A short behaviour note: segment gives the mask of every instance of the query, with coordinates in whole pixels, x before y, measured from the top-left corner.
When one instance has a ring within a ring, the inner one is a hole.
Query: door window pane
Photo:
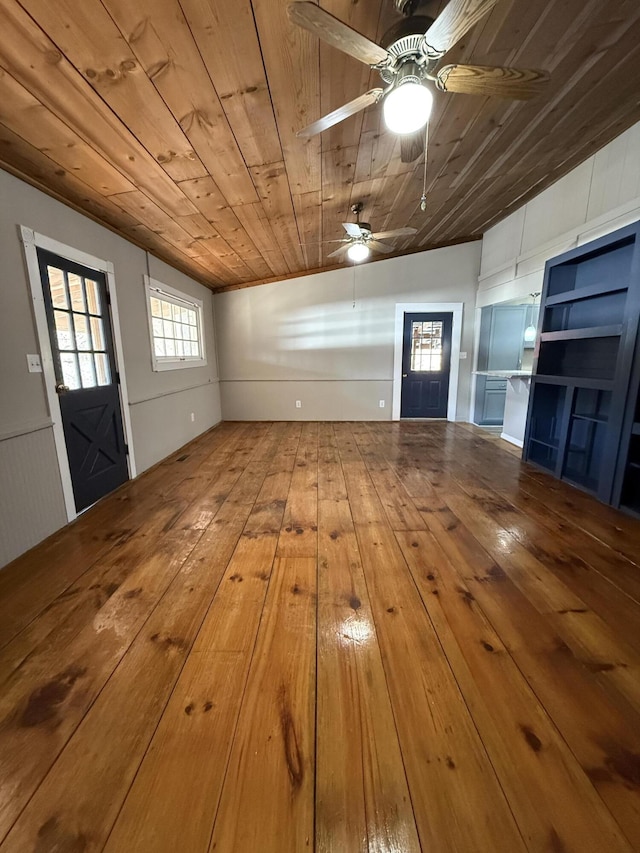
[[[63,271],[48,265],[47,270],[52,303],[55,308],[68,309],[68,300]]]
[[[73,310],[83,312],[86,310],[82,280],[79,276],[73,273],[68,274],[69,291],[71,299],[71,303]]]
[[[75,390],[81,387],[76,353],[61,353],[61,362],[63,377],[63,383],[68,386],[70,390]]]
[[[412,325],[411,346],[411,372],[439,372],[442,368],[442,348],[443,326],[442,321],[414,321]]]
[[[94,355],[95,363],[97,382],[99,386],[109,385],[111,381],[107,355],[103,353],[98,353]]]
[[[76,349],[86,351],[92,349],[90,333],[89,332],[88,319],[85,314],[73,314],[73,320],[75,328]]]
[[[101,319],[97,317],[91,317],[90,320],[92,337],[93,349],[95,350],[102,351],[106,349],[105,342],[103,324]]]
[[[58,343],[59,350],[71,350],[75,349],[73,332],[70,325],[70,314],[65,312],[56,310],[54,313],[54,320],[56,328]]]
[[[87,300],[88,310],[90,314],[100,315],[101,311],[99,289],[97,282],[85,278],[85,287]]]
[[[82,353],[78,355],[79,360],[81,379],[83,388],[88,388],[95,387],[97,383],[95,373],[93,356],[89,353]]]

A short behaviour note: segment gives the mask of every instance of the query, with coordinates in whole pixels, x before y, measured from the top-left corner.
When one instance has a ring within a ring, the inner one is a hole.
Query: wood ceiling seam
[[[568,166],[566,160],[557,163],[552,172],[540,178],[532,186],[530,176],[539,166],[539,155],[538,162],[534,164],[524,177],[520,178],[520,183],[526,181],[528,185],[527,190],[514,198],[508,209],[512,209],[524,203],[523,199],[532,197],[546,187],[557,180],[589,156],[573,151],[568,161],[573,165]],[[580,105],[587,101],[592,102],[593,89],[589,89],[574,105],[571,112],[578,109]],[[598,115],[591,112],[587,120],[588,126],[592,128],[595,124]],[[534,159],[538,147],[545,144],[546,137],[542,137],[538,144],[532,148],[530,153]],[[607,105],[601,108],[601,113],[610,114],[610,105],[607,101]],[[570,115],[563,115],[556,127],[561,127],[565,120],[569,119]],[[626,82],[632,92],[635,88],[635,81],[631,79]],[[606,87],[606,74],[605,77],[599,76],[599,84]],[[488,227],[495,222],[498,214],[494,214],[492,220],[488,220]],[[629,116],[628,106],[626,100],[623,112]],[[635,52],[640,54],[638,47],[628,55],[632,57]],[[476,200],[482,197],[484,190],[475,196]],[[611,141],[614,135],[609,135],[605,142]],[[607,74],[614,73],[610,68]],[[620,94],[619,87],[616,95]],[[511,184],[508,188],[511,192]]]
[[[275,9],[271,0],[250,0],[258,34],[261,55],[276,119],[276,123],[289,183],[291,196],[294,189],[298,192],[307,192],[321,189],[320,174],[317,157],[321,149],[318,137],[303,140],[296,138],[295,133],[300,127],[300,122],[308,116],[319,113],[319,79],[313,79],[313,68],[318,74],[319,64],[314,58],[319,52],[318,40],[288,21],[285,10],[287,4],[279,3]],[[309,69],[310,74],[302,75],[303,69]]]
[[[246,262],[251,267],[250,260],[260,261],[261,256],[259,251],[231,207],[228,206],[225,198],[212,177],[209,177],[182,182],[179,185],[189,199],[216,231],[216,235],[221,237],[224,242],[237,257],[239,262]],[[241,233],[238,239],[235,235],[236,231]]]
[[[78,139],[71,129],[18,81],[0,63],[0,120],[26,141],[25,133],[31,133],[31,145],[46,154],[64,170],[73,174],[84,176],[84,182],[91,185],[86,179],[91,171],[95,170],[96,191],[103,196],[136,188],[131,182],[89,145]]]
[[[172,178],[196,176],[204,173],[204,166],[194,152],[187,138],[177,124],[165,120],[169,111],[100,0],[87,0],[81,5],[67,6],[69,0],[59,0],[54,9],[46,0],[20,0],[21,5],[47,32],[59,51],[63,54],[106,104],[121,120],[126,117],[128,129]]]
[[[532,126],[539,124],[543,117],[552,113],[555,105],[555,101],[547,101],[547,104],[534,120],[528,123],[526,134],[518,133],[517,140],[508,151],[511,158],[516,156],[513,149],[514,144],[518,147],[522,145],[526,136],[532,132]],[[453,208],[449,207],[442,222],[452,219],[460,208],[464,206],[472,194],[476,205],[487,189],[477,192],[471,188],[457,203]],[[587,99],[592,100],[593,90],[589,87],[573,106],[569,110],[564,112],[559,120],[554,123],[556,134],[558,129],[569,117],[569,112],[574,112]],[[528,148],[527,157],[535,161],[535,153],[539,145],[544,145],[548,135],[543,135],[535,146]],[[599,62],[604,62],[603,54],[597,54],[592,60],[591,67],[595,67]],[[545,184],[538,180],[534,189],[538,192],[553,181]],[[569,81],[564,87],[566,91],[573,91],[574,88]],[[603,80],[602,74],[597,74],[598,84],[602,84]],[[434,232],[427,232],[425,239],[433,238]],[[561,175],[559,171],[552,180],[557,180]],[[612,73],[612,69],[608,68],[604,75]],[[581,68],[582,75],[584,75],[584,64]],[[623,26],[627,31],[627,21]],[[536,169],[535,164],[531,169]],[[505,158],[501,158],[503,163]]]
[[[118,0],[101,0],[104,7],[167,107],[193,147],[209,174],[216,177],[229,203],[243,203],[257,199],[242,156],[213,82],[178,3],[171,0],[142,0],[135,4]]]
[[[3,25],[5,34],[10,32],[10,36],[0,40],[0,55],[15,78],[26,88],[44,95],[43,103],[89,144],[102,153],[106,160],[139,187],[146,184],[151,194],[157,191],[159,186],[170,195],[164,199],[174,214],[196,212],[161,166],[138,141],[123,133],[122,122],[106,105],[95,91],[56,47],[49,37],[16,0],[0,0],[0,6],[4,11]],[[50,85],[43,90],[34,79],[40,68]],[[149,173],[139,170],[136,164],[139,160],[152,162],[153,166]],[[118,138],[108,150],[103,149],[102,140],[114,137]],[[92,117],[89,123],[80,120],[80,114]]]
[[[193,261],[182,253],[176,256],[175,248],[161,237],[143,226],[134,218],[107,197],[98,195],[93,188],[85,184],[71,173],[60,175],[55,162],[26,142],[0,122],[0,145],[2,149],[0,160],[3,168],[60,202],[128,240],[141,249],[148,249],[149,237],[145,240],[140,237],[140,232],[148,232],[157,242],[154,246],[154,253],[163,261],[188,275],[195,276],[207,287],[219,285],[220,281],[211,277],[211,271],[199,265],[195,267]],[[8,150],[16,153],[16,141],[27,149],[33,149],[27,162],[31,164],[30,169],[17,158],[9,159],[3,154]],[[32,170],[38,156],[42,158],[45,176],[50,169],[55,176],[42,177]],[[62,189],[56,190],[54,177],[59,183]]]
[[[603,57],[598,54],[593,54],[586,59],[588,67],[584,67],[584,62],[579,64],[571,63],[576,70],[570,77],[564,77],[562,86],[554,98],[548,96],[545,106],[539,110],[535,118],[527,124],[526,131],[517,134],[516,149],[510,149],[508,154],[494,160],[493,168],[497,169],[502,167],[507,159],[517,157],[517,148],[527,143],[528,137],[539,127],[541,122],[548,117],[551,121],[553,114],[557,112],[558,105],[564,97],[575,91],[575,82],[585,77],[588,71],[593,70],[596,81],[601,80],[601,75],[594,70]],[[569,55],[576,46],[572,44],[565,54],[557,57],[556,66],[556,72],[562,59],[569,59]],[[573,111],[580,105],[575,101],[568,110]],[[580,97],[583,99],[591,94],[591,87]],[[565,119],[569,111],[564,109],[561,114],[561,120]],[[551,84],[553,88],[553,79]]]

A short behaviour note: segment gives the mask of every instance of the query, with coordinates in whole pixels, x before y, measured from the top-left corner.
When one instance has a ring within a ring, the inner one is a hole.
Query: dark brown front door
[[[404,325],[402,385],[401,392],[401,417],[410,418],[446,418],[447,412],[451,354],[452,324],[453,315],[449,313],[405,313]]]
[[[65,440],[76,508],[79,512],[128,480],[127,450],[124,437],[105,276],[101,273],[39,249],[38,258],[43,289]]]

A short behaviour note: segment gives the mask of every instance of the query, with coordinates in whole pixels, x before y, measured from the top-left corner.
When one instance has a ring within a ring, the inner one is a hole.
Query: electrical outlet
[[[295,403],[296,408],[301,408],[302,404],[300,400],[296,400]]]
[[[39,354],[27,354],[26,357],[27,358],[28,370],[31,373],[42,373],[42,368]]]
[[[385,400],[380,400],[379,402],[379,406],[380,408],[384,408],[385,406]]]
[[[193,412],[191,412],[190,417],[191,422],[195,422],[195,413]]]

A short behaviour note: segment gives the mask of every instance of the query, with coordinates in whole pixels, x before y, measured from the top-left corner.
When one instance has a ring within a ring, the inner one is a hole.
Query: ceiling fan
[[[380,46],[351,28],[314,3],[305,1],[290,3],[287,10],[290,20],[342,51],[368,65],[379,73],[387,88],[374,88],[302,129],[296,135],[300,137],[310,137],[327,129],[382,99],[385,122],[391,131],[403,135],[401,155],[403,162],[411,162],[420,155],[422,148],[415,145],[411,136],[424,127],[429,117],[433,100],[432,86],[443,92],[486,95],[525,100],[538,95],[549,78],[548,72],[538,70],[455,64],[437,67],[443,56],[485,15],[493,8],[497,0],[451,0],[436,19],[422,15],[406,17],[391,28],[382,40],[386,47]]]
[[[345,255],[355,262],[363,261],[368,257],[371,251],[378,253],[388,253],[393,251],[393,247],[380,241],[402,236],[409,236],[418,232],[415,228],[408,227],[382,232],[373,233],[370,224],[365,222],[360,222],[359,216],[363,208],[362,202],[352,205],[351,209],[356,217],[356,223],[342,223],[347,235],[340,242],[344,245],[328,255],[329,258],[338,256],[342,259]]]

